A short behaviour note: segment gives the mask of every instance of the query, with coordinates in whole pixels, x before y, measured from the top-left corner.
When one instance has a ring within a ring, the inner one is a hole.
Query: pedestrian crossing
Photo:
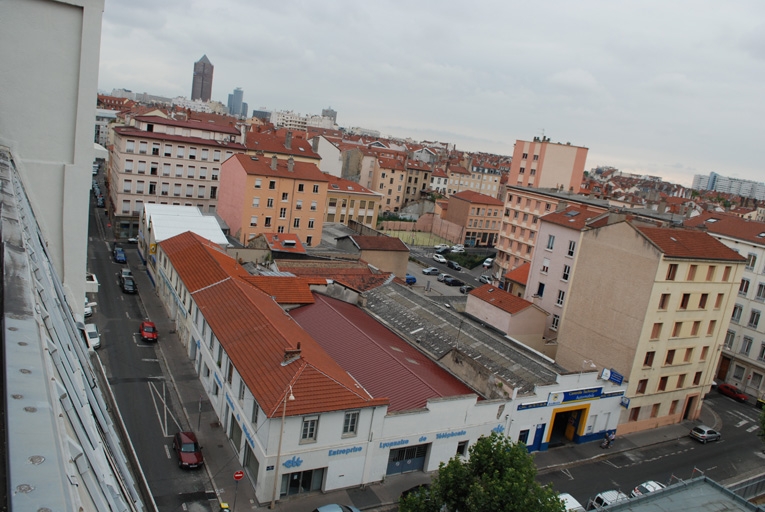
[[[735,421],[734,428],[747,430],[746,432],[751,433],[756,432],[759,428],[759,409],[751,412],[744,412],[733,410],[725,412],[725,415],[729,421]],[[726,424],[729,422],[724,420]]]

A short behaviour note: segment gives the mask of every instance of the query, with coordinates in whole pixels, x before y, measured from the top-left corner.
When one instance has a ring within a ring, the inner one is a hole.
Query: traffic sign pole
[[[238,489],[239,482],[244,476],[244,472],[241,470],[239,470],[234,473],[233,477],[236,482],[235,490],[235,494],[232,508],[232,512],[235,510],[236,502],[237,501]]]

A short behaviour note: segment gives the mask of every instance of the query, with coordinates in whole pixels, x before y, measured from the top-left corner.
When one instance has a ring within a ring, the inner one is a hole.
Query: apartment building
[[[446,195],[447,191],[448,183],[448,176],[443,169],[434,169],[431,175],[430,184],[430,190],[434,192],[442,195]]]
[[[567,293],[557,295],[558,310],[562,310],[556,362],[574,372],[593,364],[603,370],[605,378],[623,378],[628,384],[618,428],[620,434],[649,429],[698,417],[703,397],[709,390],[714,378],[729,319],[734,309],[746,259],[703,231],[672,228],[646,227],[633,222],[623,221],[583,232],[574,257],[575,272]],[[567,251],[568,247],[556,241],[550,251]]]
[[[712,236],[728,247],[740,254],[746,261],[729,324],[727,328],[719,366],[717,370],[717,379],[734,384],[747,393],[759,398],[765,393],[765,323],[761,316],[765,310],[765,223],[748,221],[731,215],[711,212],[707,212],[686,221],[684,225],[705,229]]]
[[[112,206],[113,223],[118,238],[127,238],[137,235],[139,228],[139,216],[144,204],[163,204],[198,207],[205,212],[214,212],[217,208],[219,181],[222,162],[231,156],[245,151],[240,132],[234,127],[196,121],[180,121],[157,115],[134,116],[129,126],[118,126],[114,128],[114,142],[110,150],[110,166],[107,178],[108,195]]]
[[[383,196],[364,187],[357,183],[324,173],[328,181],[326,203],[324,210],[324,222],[338,222],[348,225],[349,220],[354,220],[371,228],[375,228]]]
[[[509,183],[513,185],[540,188],[553,188],[565,191],[578,192],[583,178],[588,148],[576,146],[570,144],[552,143],[548,137],[534,137],[533,141],[516,140],[510,170]]]
[[[303,137],[295,136],[292,130],[281,130],[275,131],[258,126],[254,126],[245,134],[246,153],[267,159],[275,155],[281,160],[291,157],[297,162],[308,162],[320,166],[321,157],[314,149],[312,144]]]
[[[466,246],[477,247],[492,247],[496,244],[502,217],[503,202],[490,196],[467,190],[453,195],[449,198],[448,207],[444,219],[462,227],[462,238],[460,242]]]
[[[553,341],[557,338],[561,320],[564,298],[568,294],[569,286],[574,274],[574,262],[583,231],[588,228],[589,222],[601,218],[603,214],[590,211],[583,207],[577,205],[566,207],[540,217],[539,238],[539,245],[533,253],[532,261],[528,266],[525,293],[524,298],[550,313],[546,321],[544,336],[547,340]],[[508,283],[504,288],[510,291],[514,288]]]
[[[576,206],[595,213],[605,213],[608,209],[608,202],[604,200],[593,199],[583,196],[560,192],[555,189],[537,189],[523,186],[507,185],[504,200],[504,214],[497,247],[498,251],[495,263],[502,269],[503,273],[510,271],[525,263],[530,263],[538,240],[539,217],[556,211],[561,204]]]
[[[471,179],[471,174],[467,169],[459,165],[453,164],[449,164],[445,171],[448,179],[447,184],[446,193],[447,197],[465,190],[470,189]]]
[[[324,209],[327,199],[327,186],[329,178],[319,170],[315,163],[298,161],[292,158],[280,159],[275,154],[268,158],[250,155],[238,154],[226,161],[222,167],[222,178],[220,184],[218,214],[228,225],[232,234],[245,246],[260,233],[291,233],[297,235],[305,246],[310,246],[320,241],[325,214]]]
[[[382,206],[383,212],[398,212],[404,204],[405,188],[408,174],[404,162],[403,157],[386,156],[378,155],[374,163],[374,169],[370,171],[372,174],[371,186],[366,186],[371,190],[379,193],[383,195]]]
[[[416,159],[408,158],[405,163],[405,168],[407,173],[406,180],[406,184],[404,196],[404,205],[420,200],[429,190],[430,177],[432,170],[431,166],[427,163]]]

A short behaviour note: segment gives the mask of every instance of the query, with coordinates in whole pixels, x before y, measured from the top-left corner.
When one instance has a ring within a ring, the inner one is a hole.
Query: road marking
[[[765,453],[764,453],[761,451],[755,451],[754,454],[759,457],[765,459]]]
[[[569,469],[562,469],[561,472],[565,475],[571,480],[574,480],[574,478],[571,473]]]
[[[144,362],[158,362],[158,359],[156,358],[145,358],[141,360]]]
[[[747,432],[751,433],[752,432],[756,431],[759,427],[760,426],[755,425],[747,429]]]
[[[734,426],[737,428],[738,428],[750,422],[748,421],[750,420],[743,420],[741,421]]]
[[[167,458],[170,459],[171,457],[171,455],[169,449],[167,445],[164,445],[164,447],[166,454]]]

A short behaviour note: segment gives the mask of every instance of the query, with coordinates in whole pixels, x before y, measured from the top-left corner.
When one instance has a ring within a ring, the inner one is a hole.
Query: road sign
[[[244,472],[240,470],[238,471],[236,471],[233,476],[234,478],[234,480],[238,481],[242,479],[244,476]]]

